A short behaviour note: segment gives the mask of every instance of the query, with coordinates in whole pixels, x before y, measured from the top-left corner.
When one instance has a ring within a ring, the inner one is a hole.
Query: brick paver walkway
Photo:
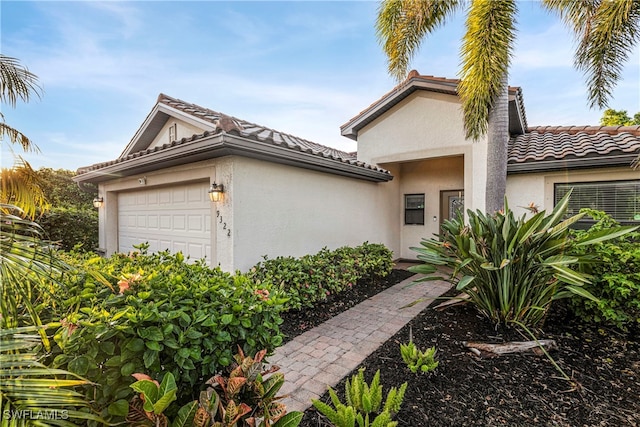
[[[440,281],[434,281],[408,286],[417,276],[413,276],[380,293],[318,326],[300,335],[279,348],[268,361],[281,367],[281,371],[285,376],[285,383],[279,393],[290,395],[283,401],[287,406],[288,411],[303,411],[311,405],[311,399],[316,399],[323,394],[329,386],[333,387],[344,377],[359,365],[369,355],[392,336],[436,298],[449,289],[451,284]],[[425,300],[413,306],[402,309],[400,308],[421,298]]]

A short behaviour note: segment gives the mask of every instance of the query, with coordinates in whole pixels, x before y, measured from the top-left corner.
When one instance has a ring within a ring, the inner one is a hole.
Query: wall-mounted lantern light
[[[222,200],[222,196],[224,192],[224,188],[222,184],[217,185],[214,181],[214,183],[212,183],[210,188],[208,191],[209,197],[212,202],[217,202],[221,200]]]
[[[104,203],[104,198],[99,196],[93,199],[93,206],[96,208],[101,208]]]

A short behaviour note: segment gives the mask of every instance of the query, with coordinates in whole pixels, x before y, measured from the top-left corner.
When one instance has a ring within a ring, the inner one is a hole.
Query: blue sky
[[[159,92],[167,95],[346,151],[356,150],[356,143],[339,135],[339,127],[397,84],[386,72],[386,60],[375,38],[374,24],[378,3],[369,1],[297,2],[148,1],[128,2],[1,1],[1,53],[16,57],[40,78],[44,91],[43,98],[13,109],[3,108],[6,122],[27,134],[41,148],[41,154],[25,156],[33,167],[73,168],[117,158],[155,103]],[[561,22],[542,9],[538,2],[530,1],[520,3],[518,42],[511,70],[510,85],[522,86],[529,125],[597,125],[602,111],[588,109],[583,76],[572,68],[573,40]],[[455,78],[459,67],[458,49],[463,30],[463,14],[458,14],[450,24],[438,30],[423,45],[412,64],[420,73]],[[628,110],[631,115],[640,110],[640,51],[636,46],[610,104],[612,108]],[[11,165],[12,157],[3,151],[2,166]]]

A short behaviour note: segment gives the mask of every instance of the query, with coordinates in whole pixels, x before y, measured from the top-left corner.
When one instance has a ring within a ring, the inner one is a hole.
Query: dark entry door
[[[458,212],[464,213],[464,190],[452,190],[450,191],[441,191],[440,212],[440,224],[442,224],[444,220],[450,219],[454,219]]]

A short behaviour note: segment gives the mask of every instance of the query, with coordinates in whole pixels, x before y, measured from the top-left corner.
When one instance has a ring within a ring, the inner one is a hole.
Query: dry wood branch
[[[490,357],[513,353],[529,353],[537,355],[542,355],[544,354],[540,347],[540,346],[544,347],[547,351],[558,347],[554,340],[539,340],[537,341],[530,341],[520,342],[516,341],[512,342],[494,344],[477,342],[462,342],[463,346],[476,354],[478,350],[483,356]]]
[[[469,295],[465,293],[461,293],[455,297],[447,300],[440,304],[434,307],[435,310],[443,310],[449,307],[465,304],[467,303],[470,297]]]

